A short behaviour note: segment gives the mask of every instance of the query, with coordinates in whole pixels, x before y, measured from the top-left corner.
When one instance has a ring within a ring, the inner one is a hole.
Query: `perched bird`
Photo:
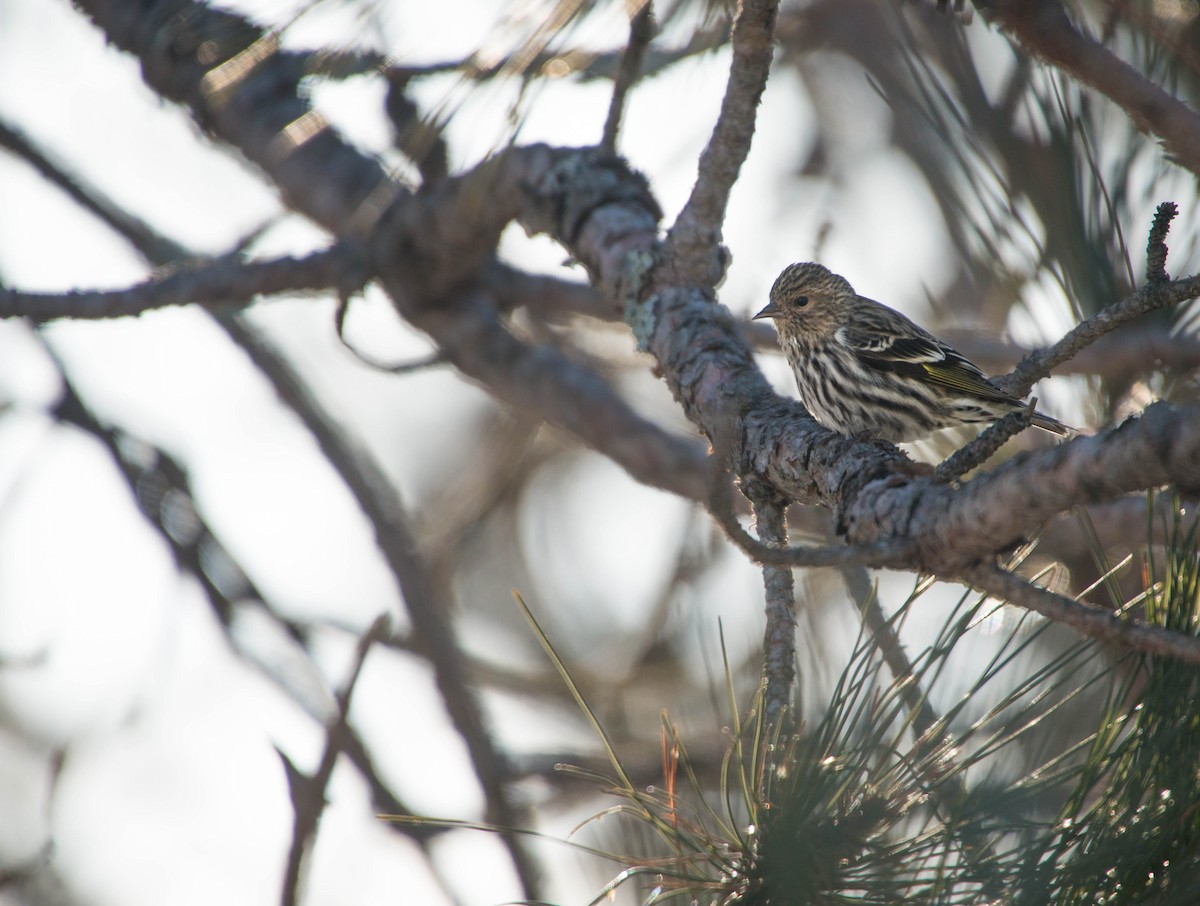
[[[897,311],[857,294],[847,280],[817,263],[797,263],[786,268],[773,284],[767,304],[753,319],[774,319],[781,348],[793,370],[803,403],[817,421],[831,430],[851,435],[860,433],[894,442],[912,441],[939,429],[963,424],[990,422],[1024,407],[1022,402],[995,387],[975,364]],[[1033,415],[1032,425],[1065,436],[1071,429],[1040,412]]]

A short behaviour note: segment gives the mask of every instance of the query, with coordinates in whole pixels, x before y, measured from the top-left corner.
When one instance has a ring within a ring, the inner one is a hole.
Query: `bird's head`
[[[774,319],[781,333],[796,334],[817,339],[830,338],[844,322],[846,310],[855,297],[855,293],[848,281],[819,264],[808,262],[793,264],[784,269],[770,290],[769,303],[752,319]]]

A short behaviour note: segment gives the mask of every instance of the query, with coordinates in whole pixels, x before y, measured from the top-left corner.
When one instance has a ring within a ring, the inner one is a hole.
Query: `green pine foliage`
[[[1053,625],[1025,616],[992,638],[989,657],[979,658],[981,631],[994,629],[1002,606],[968,592],[953,609],[937,639],[912,658],[909,675],[893,677],[883,648],[930,588],[923,582],[887,621],[890,632],[863,632],[820,717],[772,731],[757,706],[740,716],[729,681],[730,741],[719,779],[702,777],[677,730],[663,719],[664,783],[652,788],[637,787],[547,639],[542,640],[605,743],[616,779],[589,775],[621,800],[593,822],[624,822],[612,830],[621,843],[600,853],[624,866],[595,899],[602,901],[634,883],[644,904],[676,900],[725,906],[808,906],[812,904],[1100,904],[1200,902],[1200,715],[1196,708],[1200,672],[1187,665],[1150,656],[1118,655],[1096,644],[1057,636]],[[1148,549],[1143,574],[1145,591],[1127,605],[1155,624],[1194,634],[1200,619],[1200,536],[1178,506],[1166,549]],[[939,713],[930,708],[944,686],[959,696]],[[964,665],[974,663],[971,681],[962,683]]]

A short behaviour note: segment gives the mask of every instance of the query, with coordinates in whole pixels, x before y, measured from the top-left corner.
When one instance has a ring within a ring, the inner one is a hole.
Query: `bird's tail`
[[[1032,417],[1032,424],[1039,428],[1061,436],[1067,436],[1077,433],[1076,429],[1070,427],[1051,417],[1045,415],[1040,412],[1035,412]]]

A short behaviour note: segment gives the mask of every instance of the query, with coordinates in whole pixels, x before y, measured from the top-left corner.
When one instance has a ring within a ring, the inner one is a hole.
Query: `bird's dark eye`
[[[795,307],[801,308],[807,306],[809,301],[808,297],[804,295],[798,296],[795,301]]]

